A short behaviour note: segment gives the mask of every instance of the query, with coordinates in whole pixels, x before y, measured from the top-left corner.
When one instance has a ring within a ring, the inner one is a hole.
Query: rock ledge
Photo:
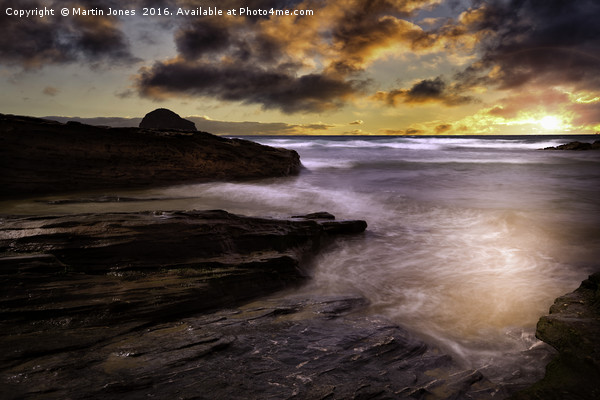
[[[227,139],[203,132],[161,131],[151,129],[98,127],[72,122],[66,124],[35,118],[0,114],[0,194],[4,197],[21,197],[25,195],[61,193],[97,189],[163,186],[187,182],[253,179],[293,175],[299,173],[301,166],[299,156],[295,151],[271,147],[240,139]]]
[[[547,365],[545,378],[530,388],[512,397],[512,400],[536,399],[559,400],[577,399],[582,400],[594,400],[600,398],[600,271],[582,282],[581,286],[573,292],[557,298],[550,309],[549,315],[541,317],[537,325],[536,336],[541,340],[549,344],[558,351],[558,355]]]

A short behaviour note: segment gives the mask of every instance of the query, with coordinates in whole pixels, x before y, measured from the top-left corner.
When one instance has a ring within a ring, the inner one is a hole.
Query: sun
[[[539,125],[546,130],[557,130],[561,127],[561,123],[559,119],[557,117],[553,116],[546,116],[539,120]]]

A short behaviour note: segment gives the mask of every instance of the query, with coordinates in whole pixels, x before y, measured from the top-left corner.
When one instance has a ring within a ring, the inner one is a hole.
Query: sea
[[[216,182],[140,190],[123,190],[56,196],[0,203],[0,214],[46,214],[113,211],[196,209],[223,209],[233,213],[280,218],[326,210],[340,219],[365,219],[369,226],[363,235],[343,238],[320,254],[309,267],[310,282],[292,295],[354,295],[366,298],[369,304],[361,313],[387,318],[447,352],[464,365],[486,371],[489,377],[501,380],[512,374],[542,374],[547,358],[531,356],[543,344],[534,337],[538,318],[546,313],[556,297],[575,290],[588,275],[600,269],[600,151],[544,151],[540,149],[573,141],[592,142],[599,136],[548,135],[510,136],[256,136],[243,138],[272,146],[293,149],[300,154],[303,170],[298,176],[239,182]],[[61,201],[82,198],[89,201]]]

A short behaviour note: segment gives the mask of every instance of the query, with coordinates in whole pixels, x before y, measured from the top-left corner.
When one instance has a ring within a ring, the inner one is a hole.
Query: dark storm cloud
[[[132,63],[137,61],[131,52],[126,38],[119,26],[117,20],[110,17],[97,18],[79,17],[63,18],[59,16],[20,18],[7,15],[5,11],[7,8],[20,9],[29,9],[44,8],[48,3],[37,1],[26,1],[0,0],[0,24],[2,31],[0,38],[0,64],[17,65],[27,68],[39,68],[46,64],[58,64],[79,61],[99,62],[108,61],[112,63]],[[60,5],[69,6],[79,5],[83,7],[106,7],[107,2],[80,1],[82,2],[61,2]]]
[[[423,48],[431,45],[431,38],[419,27],[398,17],[411,15],[421,7],[436,3],[436,0],[376,0],[367,2],[355,0],[346,3],[255,0],[243,4],[250,8],[268,9],[272,7],[278,9],[299,7],[314,9],[316,16],[297,20],[273,18],[200,18],[190,21],[174,34],[179,57],[157,63],[151,67],[142,69],[137,78],[137,87],[142,96],[158,99],[179,94],[211,97],[223,100],[259,104],[268,109],[279,109],[285,113],[302,112],[318,112],[341,107],[355,94],[362,93],[369,81],[363,77],[366,65],[377,55],[377,51],[402,42],[407,48]],[[239,7],[239,2],[231,0],[219,4],[220,8]]]
[[[457,76],[463,83],[470,85],[494,84],[503,89],[517,88],[529,83],[546,84],[570,84],[579,89],[600,89],[600,3],[596,0],[518,0],[502,1],[475,2],[480,8],[475,12],[469,27],[472,32],[491,32],[481,43],[482,54],[480,60]],[[494,66],[496,69],[493,74],[487,74]]]
[[[226,55],[241,62],[266,63],[277,62],[284,54],[285,43],[263,33],[257,29],[251,29],[247,25],[226,20],[222,17],[202,17],[180,28],[175,34],[175,41],[179,54],[187,60],[196,60],[203,57],[208,58],[216,54]]]
[[[166,63],[157,62],[152,68],[142,68],[138,77],[138,86],[145,96],[156,98],[167,97],[173,94],[197,95],[214,97],[222,100],[261,104],[265,108],[277,108],[287,113],[302,111],[321,111],[339,107],[342,101],[360,89],[364,82],[356,81],[346,81],[320,74],[311,74],[296,76],[285,72],[246,65],[242,68],[238,65],[229,65],[201,63],[175,62]]]
[[[456,106],[477,101],[469,96],[462,95],[459,90],[455,87],[447,85],[440,77],[433,79],[426,79],[416,83],[409,89],[395,89],[388,92],[380,91],[374,97],[376,100],[383,101],[391,106],[396,106],[402,103],[409,104],[432,103],[432,102],[441,103],[447,106]]]
[[[205,54],[224,50],[230,46],[231,42],[230,35],[220,18],[205,18],[200,22],[185,27],[176,34],[175,39],[177,50],[187,59],[196,59]]]

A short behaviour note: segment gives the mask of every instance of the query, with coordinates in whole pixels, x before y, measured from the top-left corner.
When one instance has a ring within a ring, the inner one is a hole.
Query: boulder
[[[0,193],[4,198],[38,194],[54,194],[86,190],[145,187],[211,181],[252,179],[293,175],[299,173],[301,166],[299,156],[295,151],[261,145],[247,140],[223,138],[203,132],[161,131],[136,128],[116,128],[92,126],[79,123],[64,124],[49,120],[0,114]]]
[[[164,108],[159,108],[145,115],[139,125],[140,128],[148,129],[167,130],[197,131],[195,124],[193,122],[180,117],[179,115],[172,111]]]

